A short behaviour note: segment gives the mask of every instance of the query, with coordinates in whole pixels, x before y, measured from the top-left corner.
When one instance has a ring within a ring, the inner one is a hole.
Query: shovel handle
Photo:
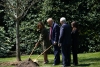
[[[33,52],[37,46],[36,47],[36,43],[35,46],[32,51],[30,55],[29,54],[29,58],[30,58]]]
[[[50,46],[39,55],[36,59],[36,60],[43,54],[49,49],[54,45],[52,45]]]

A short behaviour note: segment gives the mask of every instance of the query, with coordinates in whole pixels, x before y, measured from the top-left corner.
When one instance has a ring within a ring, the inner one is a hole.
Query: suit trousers
[[[54,45],[54,57],[55,55],[54,62],[55,66],[56,65],[60,63],[60,47],[57,46],[59,45]]]
[[[71,52],[70,45],[62,45],[61,49],[62,53],[62,58],[63,66],[70,66],[71,58]]]
[[[77,54],[78,48],[77,44],[72,44],[72,48],[73,60],[73,64],[76,65],[78,64],[78,58]]]

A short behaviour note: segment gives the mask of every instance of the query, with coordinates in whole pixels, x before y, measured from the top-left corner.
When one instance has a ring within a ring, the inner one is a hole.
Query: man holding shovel
[[[39,28],[40,34],[39,39],[35,46],[39,46],[37,45],[42,44],[43,48],[43,52],[44,51],[50,46],[49,35],[48,31],[47,30],[42,22],[40,22],[37,24],[38,30]],[[47,56],[48,51],[47,49],[47,51],[43,53],[44,59],[44,64],[47,64],[48,62],[48,54]]]

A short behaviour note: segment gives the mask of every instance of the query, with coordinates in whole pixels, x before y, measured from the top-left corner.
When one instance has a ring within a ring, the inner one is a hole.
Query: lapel
[[[53,23],[52,30],[54,30],[54,27],[55,27],[55,22]],[[52,31],[52,32],[54,32]]]

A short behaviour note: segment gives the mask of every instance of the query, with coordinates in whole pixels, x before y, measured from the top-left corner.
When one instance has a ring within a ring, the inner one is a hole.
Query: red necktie
[[[51,40],[52,32],[52,27],[50,27],[50,31],[49,40]]]

